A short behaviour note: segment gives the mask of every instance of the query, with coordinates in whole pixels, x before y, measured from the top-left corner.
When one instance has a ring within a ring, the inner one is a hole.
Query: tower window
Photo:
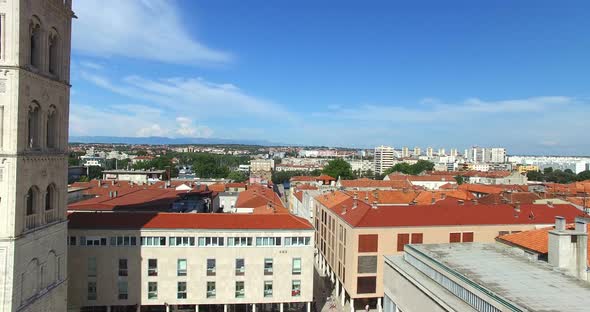
[[[59,37],[55,29],[53,29],[49,37],[48,55],[49,65],[49,72],[54,75],[58,75],[59,53]]]
[[[29,106],[27,125],[27,147],[31,149],[35,149],[40,147],[39,144],[39,137],[40,111],[40,107],[38,103],[34,102]]]
[[[45,199],[45,210],[50,210],[54,209],[55,205],[56,194],[55,193],[55,188],[53,184],[52,184],[47,187],[47,193]]]
[[[30,24],[30,33],[29,31],[30,41],[29,62],[31,66],[38,68],[40,67],[41,59],[40,55],[41,43],[41,26],[39,21],[35,16]]]
[[[57,140],[58,142],[57,126],[58,124],[56,107],[53,105],[51,105],[47,114],[47,118],[46,141],[48,148],[58,148]]]
[[[28,191],[26,197],[26,214],[27,216],[35,214],[35,210],[36,192],[33,186]]]

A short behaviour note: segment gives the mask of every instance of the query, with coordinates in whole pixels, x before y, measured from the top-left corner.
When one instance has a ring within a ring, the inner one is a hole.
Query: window
[[[90,277],[96,277],[97,275],[97,262],[95,257],[89,257],[87,263],[87,276]]]
[[[55,186],[52,184],[51,184],[47,187],[46,191],[45,202],[45,209],[46,211],[51,210],[55,207],[55,201],[56,197],[55,190]]]
[[[359,235],[358,238],[358,252],[377,252],[378,250],[378,235],[374,234],[369,234],[365,235]]]
[[[187,260],[185,259],[178,259],[177,264],[177,276],[186,276],[187,274]]]
[[[215,276],[216,274],[216,260],[214,259],[207,259],[207,276]]]
[[[449,236],[449,242],[452,243],[456,243],[461,242],[461,233],[450,233]]]
[[[242,258],[237,258],[236,261],[235,273],[237,276],[241,276],[245,274],[245,260]]]
[[[157,263],[157,259],[148,259],[148,276],[157,276],[158,274]]]
[[[135,246],[137,242],[137,240],[135,236],[118,236],[114,237],[110,237],[110,245],[113,246]]]
[[[58,73],[59,55],[58,56],[59,50],[59,38],[56,30],[52,29],[49,36],[48,56],[49,66],[49,72],[52,74],[57,75]]]
[[[256,246],[280,246],[281,244],[281,237],[257,237],[256,240]]]
[[[273,282],[271,281],[264,281],[264,297],[272,297],[273,295]]]
[[[148,299],[157,299],[157,295],[158,289],[157,282],[148,282]]]
[[[292,263],[292,274],[295,275],[300,275],[301,273],[301,258],[293,258]]]
[[[244,298],[245,292],[245,288],[244,281],[236,281],[235,286],[235,298]]]
[[[398,234],[397,239],[397,252],[404,251],[404,246],[410,242],[410,235],[408,234]]]
[[[358,259],[358,273],[377,273],[377,256],[359,256]]]
[[[209,247],[224,246],[224,238],[222,237],[199,237],[198,240],[198,245],[201,247]]]
[[[76,236],[70,236],[69,239],[69,245],[71,246],[75,246],[76,244]]]
[[[273,273],[273,259],[271,258],[265,258],[264,261],[264,275],[272,275]]]
[[[472,232],[466,232],[462,233],[462,241],[465,242],[473,242],[474,240],[474,233]]]
[[[80,245],[85,246],[106,246],[107,242],[107,239],[104,237],[89,237],[81,236],[80,239]]]
[[[301,295],[301,281],[299,280],[293,280],[292,283],[292,297],[300,297]]]
[[[31,187],[28,191],[26,197],[26,215],[29,216],[35,214],[35,207],[36,197],[37,193],[35,187]]]
[[[506,235],[510,233],[509,231],[499,231],[499,236],[501,236]]]
[[[29,29],[30,42],[29,61],[30,65],[38,68],[40,65],[40,61],[41,57],[40,53],[41,43],[41,27],[40,22],[37,17],[33,17],[33,19],[30,24]]]
[[[227,240],[227,245],[230,246],[252,246],[252,237],[229,237]]]
[[[412,233],[411,236],[411,243],[414,244],[422,244],[423,240],[423,234],[421,233]]]
[[[374,277],[358,277],[357,280],[357,293],[362,294],[375,293],[376,291],[376,277],[372,276]]]
[[[118,276],[122,277],[127,276],[128,276],[128,264],[127,259],[119,259],[118,270]]]
[[[195,238],[193,237],[170,237],[169,240],[169,245],[172,246],[183,246],[181,247],[195,246]]]
[[[215,298],[216,296],[216,285],[214,281],[208,281],[207,284],[207,290],[206,297],[209,298]]]
[[[46,141],[47,147],[52,149],[58,147],[57,144],[58,137],[57,128],[58,124],[57,117],[57,110],[55,106],[51,105],[47,113],[46,134]]]
[[[124,300],[128,299],[128,282],[126,281],[118,281],[118,299],[120,300]]]
[[[41,117],[40,109],[40,105],[36,102],[32,102],[28,109],[27,130],[28,135],[27,147],[30,149],[36,149],[40,148],[40,126],[41,122],[40,115]]]
[[[87,284],[87,300],[97,300],[97,288],[96,281],[89,281]]]
[[[186,299],[187,297],[187,286],[186,282],[178,282],[177,285],[177,299]]]
[[[310,245],[310,237],[286,237],[285,240],[285,246],[305,246]]]
[[[141,237],[141,245],[144,246],[166,246],[166,237],[154,237],[150,236],[148,237]]]

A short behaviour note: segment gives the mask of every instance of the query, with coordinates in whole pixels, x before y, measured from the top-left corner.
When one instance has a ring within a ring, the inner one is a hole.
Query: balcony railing
[[[30,215],[26,216],[25,229],[28,230],[33,229],[38,226],[37,216],[33,214],[34,215]]]
[[[57,209],[53,209],[45,211],[45,223],[48,224],[54,222],[58,220],[57,211]]]

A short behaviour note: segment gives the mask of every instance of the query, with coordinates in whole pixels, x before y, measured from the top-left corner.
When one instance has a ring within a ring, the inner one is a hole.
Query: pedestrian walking
[[[370,308],[371,307],[367,304],[365,307],[365,311],[368,312],[369,312]]]

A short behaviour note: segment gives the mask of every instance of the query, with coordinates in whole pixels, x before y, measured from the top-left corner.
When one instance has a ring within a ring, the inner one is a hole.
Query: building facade
[[[8,0],[0,2],[0,147],[2,154],[0,165],[0,278],[0,311],[6,312],[21,311],[65,311],[67,296],[66,249],[67,153],[69,102],[70,38],[72,13],[70,0],[40,1]]]
[[[157,312],[180,311],[310,311],[313,298],[313,228],[308,222],[288,214],[274,215],[182,214],[174,213],[94,213],[80,212],[69,215],[69,276],[76,276],[69,281],[68,311],[142,311]]]
[[[381,174],[389,168],[393,167],[394,163],[394,147],[383,146],[376,147],[374,151],[374,155],[375,171],[377,174]]]

